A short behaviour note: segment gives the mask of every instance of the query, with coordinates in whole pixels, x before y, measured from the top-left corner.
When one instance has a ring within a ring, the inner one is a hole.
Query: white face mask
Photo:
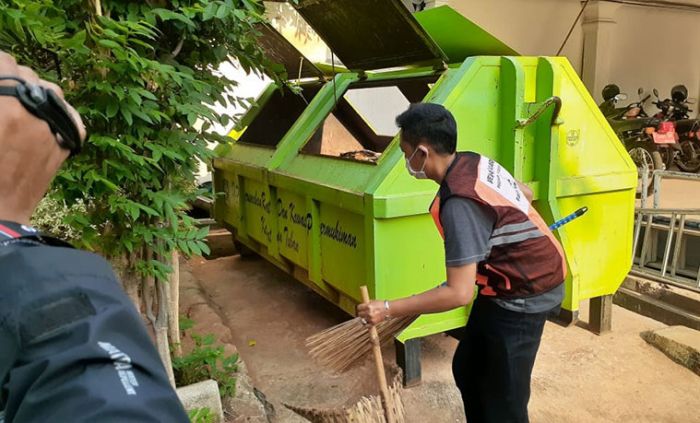
[[[421,147],[418,147],[414,152],[409,158],[405,158],[407,171],[414,177],[417,179],[428,179],[428,178],[424,171],[427,160],[428,151]],[[410,162],[419,150],[423,151],[425,153],[425,157],[422,168],[419,170],[414,170],[411,166]]]

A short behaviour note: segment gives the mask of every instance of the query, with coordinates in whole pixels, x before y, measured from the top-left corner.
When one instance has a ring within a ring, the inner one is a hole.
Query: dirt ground
[[[227,329],[212,327],[213,332],[221,331],[231,337],[247,367],[253,383],[275,407],[275,422],[291,423],[305,421],[282,407],[283,403],[321,407],[353,402],[361,396],[376,392],[372,368],[369,363],[342,376],[330,375],[314,364],[306,354],[303,343],[307,336],[344,320],[348,317],[322,298],[263,260],[246,260],[233,256],[207,261],[198,257],[185,264],[205,292],[209,304],[216,308]],[[599,337],[588,331],[584,322],[568,329],[549,322],[546,326],[539,355],[534,369],[530,412],[531,422],[622,422],[689,423],[700,422],[700,377],[673,362],[641,339],[639,333],[645,330],[663,327],[660,323],[615,306],[612,333]],[[403,396],[409,422],[464,422],[461,400],[452,380],[450,365],[456,341],[444,335],[436,335],[423,340],[423,381],[420,386],[406,390]],[[384,350],[386,361],[393,361],[393,346]],[[588,319],[584,308],[581,320]]]

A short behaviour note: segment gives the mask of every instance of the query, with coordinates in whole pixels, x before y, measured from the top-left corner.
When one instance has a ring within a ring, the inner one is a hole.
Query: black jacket
[[[29,243],[0,244],[0,410],[5,409],[5,422],[189,422],[185,412],[168,380],[163,366],[139,315],[117,281],[108,263],[97,255],[69,248]]]

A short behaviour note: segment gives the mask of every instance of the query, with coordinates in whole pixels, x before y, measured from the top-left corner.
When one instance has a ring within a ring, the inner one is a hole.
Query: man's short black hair
[[[415,147],[418,145],[421,140],[425,140],[437,152],[443,154],[451,154],[456,151],[457,137],[457,129],[456,122],[451,112],[441,105],[430,103],[415,103],[410,105],[409,109],[397,116],[396,121],[397,126],[402,130],[402,140]]]

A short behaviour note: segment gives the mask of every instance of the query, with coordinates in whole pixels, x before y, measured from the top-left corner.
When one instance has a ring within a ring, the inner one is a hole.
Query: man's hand
[[[68,150],[60,148],[47,123],[28,112],[16,97],[0,96],[0,168],[3,172],[0,178],[0,219],[27,224],[36,206],[45,193],[57,171],[69,154]],[[64,98],[62,89],[54,84],[40,79],[31,69],[18,65],[12,56],[0,51],[0,76],[15,76],[23,79],[29,83],[36,84],[52,90],[62,99]],[[85,139],[86,133],[80,116],[73,107],[65,103],[67,109],[79,130],[81,139]],[[0,81],[1,85],[15,85],[15,81]]]
[[[365,321],[370,324],[375,325],[385,320],[387,312],[383,301],[371,301],[368,303],[362,303],[357,306],[357,316],[361,318]]]

